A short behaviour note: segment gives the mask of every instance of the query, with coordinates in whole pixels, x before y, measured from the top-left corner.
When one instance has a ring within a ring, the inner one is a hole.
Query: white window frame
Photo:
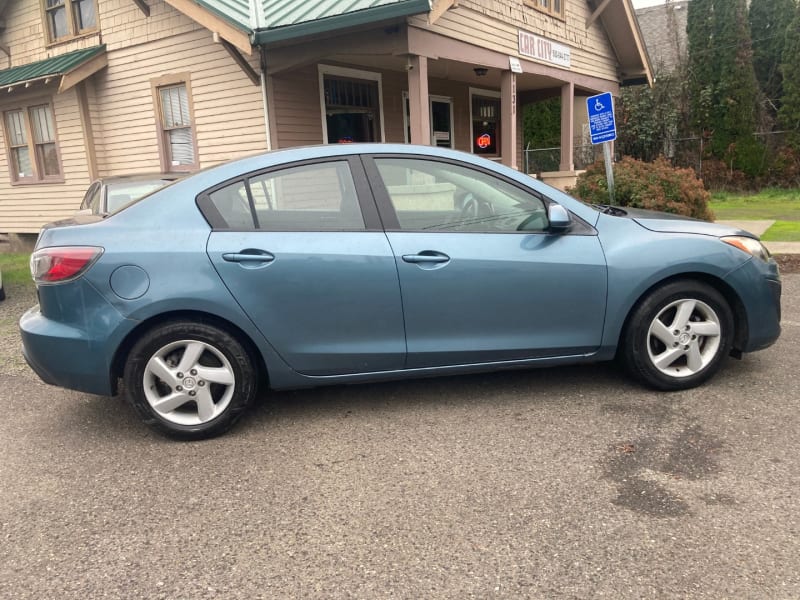
[[[436,146],[434,136],[433,121],[432,106],[433,102],[446,103],[450,105],[450,143],[449,148],[454,150],[455,146],[454,108],[454,102],[452,97],[437,95],[429,95],[429,107],[430,137],[430,142],[432,146]]]
[[[378,105],[380,120],[380,138],[379,142],[385,142],[385,124],[383,104],[382,75],[379,73],[351,68],[320,64],[318,66],[318,73],[320,104],[320,113],[323,136],[323,144],[329,144],[328,138],[324,82],[324,76],[329,75],[377,82],[378,88]]]

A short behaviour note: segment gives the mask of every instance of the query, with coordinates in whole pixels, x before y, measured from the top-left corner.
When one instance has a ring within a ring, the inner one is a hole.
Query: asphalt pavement
[[[728,363],[714,381],[700,389],[670,394],[645,391],[608,364],[268,394],[226,437],[199,443],[174,443],[149,432],[124,402],[44,386],[16,359],[18,344],[12,323],[25,298],[0,305],[0,598],[225,598],[800,598],[800,416],[796,378],[800,368],[800,274],[784,277],[784,333],[776,346]]]

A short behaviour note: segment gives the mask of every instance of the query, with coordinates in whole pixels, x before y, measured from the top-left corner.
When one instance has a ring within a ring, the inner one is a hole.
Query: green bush
[[[712,221],[713,215],[708,206],[710,195],[704,188],[692,169],[675,169],[663,158],[647,163],[626,156],[614,165],[615,205],[647,209],[682,215]],[[609,198],[604,163],[596,162],[577,178],[576,186],[570,192],[587,203],[608,204]]]

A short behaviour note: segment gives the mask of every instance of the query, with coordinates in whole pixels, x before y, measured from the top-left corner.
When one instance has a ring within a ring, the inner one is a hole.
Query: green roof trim
[[[253,44],[258,45],[328,32],[346,28],[429,12],[431,8],[429,0],[358,0],[347,3],[325,0],[302,4],[303,11],[295,10],[287,14],[285,6],[287,2],[265,0],[267,28],[255,31]],[[348,7],[343,9],[342,4]]]
[[[240,30],[250,34],[253,46],[311,35],[429,12],[431,8],[430,0],[285,0],[255,0],[251,6],[251,0],[193,0],[197,5],[224,19]]]
[[[106,46],[105,44],[71,52],[32,63],[11,68],[0,71],[0,86],[8,86],[49,77],[61,76],[68,73],[96,56],[105,52]]]

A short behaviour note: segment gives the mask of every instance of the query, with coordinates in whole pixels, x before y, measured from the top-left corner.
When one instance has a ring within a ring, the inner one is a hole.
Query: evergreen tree
[[[688,71],[691,123],[697,133],[705,133],[710,125],[709,121],[711,109],[713,90],[713,70],[711,62],[713,10],[713,0],[693,0],[688,4],[687,23],[687,33],[689,61]]]
[[[769,114],[773,115],[779,110],[782,93],[782,76],[780,67],[786,35],[786,30],[794,15],[795,7],[795,0],[750,0],[749,17],[753,51],[753,64],[756,76],[764,96],[764,102]]]
[[[794,15],[786,34],[781,67],[784,91],[779,116],[781,126],[790,132],[788,140],[791,146],[796,150],[800,151],[800,3],[795,8]]]
[[[752,61],[752,48],[747,13],[747,0],[693,0],[689,3],[688,24],[690,84],[693,124],[698,132],[711,137],[710,151],[713,156],[726,161],[752,175],[761,168],[763,153],[753,137],[757,121],[756,116],[758,88]]]

